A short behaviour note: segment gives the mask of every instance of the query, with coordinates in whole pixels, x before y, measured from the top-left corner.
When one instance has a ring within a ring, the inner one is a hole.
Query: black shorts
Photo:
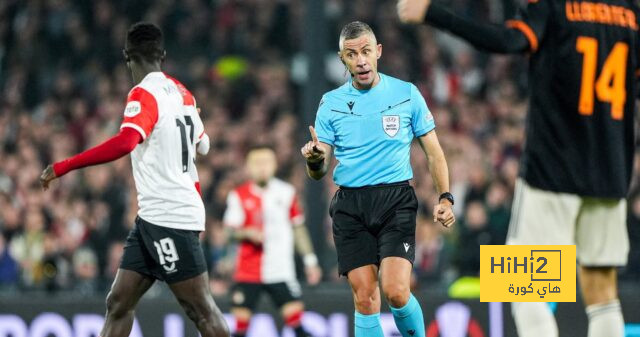
[[[387,257],[402,257],[413,263],[415,256],[415,239],[416,217],[418,204],[415,192],[408,182],[403,182],[355,188],[347,188],[341,187],[336,193],[332,200],[329,211],[333,221],[333,234],[338,257],[338,267],[340,275],[345,275],[350,271],[356,268],[372,264],[379,265],[381,260]]]
[[[199,275],[207,270],[205,259],[199,240],[199,231],[183,230],[154,225],[136,216],[134,228],[130,232],[125,242],[124,254],[119,268],[133,271],[169,283],[173,283],[189,279]]]
[[[233,286],[231,300],[233,307],[237,307],[248,308],[249,310],[254,311],[261,294],[263,291],[267,293],[275,304],[280,307],[289,302],[300,300],[301,296],[300,286],[297,281],[293,281],[289,282],[267,283],[245,283],[241,282],[237,283]]]

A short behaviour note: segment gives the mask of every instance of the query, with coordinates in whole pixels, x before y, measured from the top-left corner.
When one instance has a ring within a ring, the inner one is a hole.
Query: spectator
[[[11,255],[7,246],[4,236],[0,234],[0,291],[6,288],[11,288],[11,286],[17,284],[19,279],[19,270],[18,264]]]
[[[459,235],[455,260],[458,271],[461,276],[478,276],[480,269],[480,257],[479,255],[480,245],[487,245],[492,243],[492,237],[488,222],[489,221],[486,209],[481,201],[471,201],[466,206],[465,217],[458,223]]]
[[[431,282],[439,280],[444,274],[450,266],[450,252],[451,248],[443,236],[441,227],[431,221],[429,217],[419,216],[417,220],[416,235],[416,245],[415,250],[416,258],[414,264],[414,270],[419,281],[424,281]]]

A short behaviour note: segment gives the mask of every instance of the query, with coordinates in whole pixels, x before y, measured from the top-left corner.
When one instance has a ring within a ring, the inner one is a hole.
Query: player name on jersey
[[[635,13],[631,10],[621,6],[611,5],[604,3],[570,1],[566,1],[566,16],[568,21],[574,21],[594,23],[626,27],[638,31],[638,26]]]

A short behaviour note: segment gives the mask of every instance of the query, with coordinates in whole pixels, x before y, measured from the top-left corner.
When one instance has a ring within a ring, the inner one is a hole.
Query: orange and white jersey
[[[137,191],[138,207],[138,216],[155,225],[178,229],[203,231],[205,219],[204,205],[195,185],[198,180],[195,164],[195,145],[204,134],[204,127],[196,109],[195,100],[190,92],[179,82],[161,72],[151,72],[129,92],[121,128],[130,127],[142,134],[143,142],[137,146],[131,154],[133,174]]]
[[[263,189],[251,182],[247,182],[230,192],[227,198],[227,206],[223,220],[225,225],[237,229],[253,229],[263,232],[263,244],[259,246],[246,242],[240,242],[234,279],[239,282],[266,283],[287,282],[295,280],[294,243],[293,226],[303,224],[304,216],[299,206],[293,185],[273,177]]]

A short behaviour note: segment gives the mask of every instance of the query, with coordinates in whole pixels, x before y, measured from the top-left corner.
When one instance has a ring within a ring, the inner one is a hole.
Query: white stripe
[[[524,179],[518,178],[515,185],[514,198],[512,205],[511,218],[510,223],[508,229],[507,238],[515,238],[517,234],[517,228],[519,225],[520,216],[521,200],[523,192]]]
[[[144,141],[146,138],[146,134],[142,128],[136,124],[132,123],[123,123],[120,127],[120,129],[127,127],[133,128],[134,129],[140,133]]]
[[[285,282],[285,283],[290,293],[293,297],[297,299],[301,297],[302,294],[300,285],[296,279],[292,279]]]

